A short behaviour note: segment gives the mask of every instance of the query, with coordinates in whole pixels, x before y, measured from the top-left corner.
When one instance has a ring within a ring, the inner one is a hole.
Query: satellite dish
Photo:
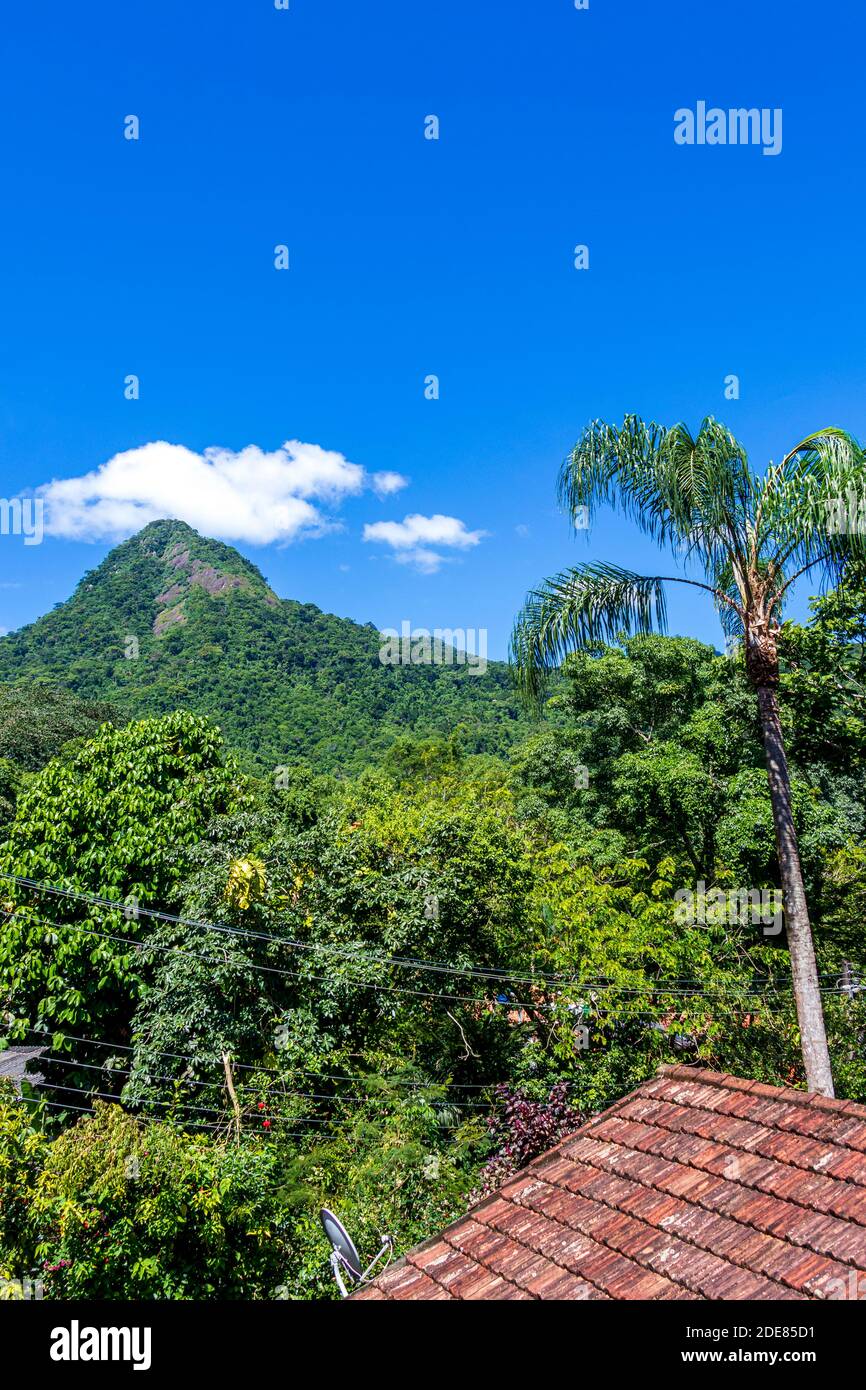
[[[343,1297],[348,1297],[347,1283],[352,1286],[361,1285],[368,1280],[379,1261],[387,1254],[389,1263],[393,1252],[393,1239],[387,1235],[381,1236],[382,1248],[362,1273],[361,1260],[353,1241],[337,1216],[326,1207],[320,1210],[320,1221],[331,1248],[330,1262],[335,1279]]]
[[[345,1228],[336,1216],[328,1208],[323,1208],[320,1213],[320,1219],[325,1233],[335,1254],[339,1257],[341,1263],[356,1280],[360,1278],[361,1270],[361,1262],[356,1248]]]

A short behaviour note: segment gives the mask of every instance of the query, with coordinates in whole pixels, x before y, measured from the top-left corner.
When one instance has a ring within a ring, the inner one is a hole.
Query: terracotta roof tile
[[[525,1290],[507,1281],[502,1280],[500,1284],[490,1289],[483,1295],[484,1299],[492,1299],[496,1301],[532,1301],[534,1296]]]
[[[866,1154],[866,1123],[853,1117],[834,1124],[833,1120],[829,1117],[825,1117],[826,1131],[821,1130],[821,1137],[833,1137],[836,1143],[842,1144]]]
[[[489,1268],[516,1287],[525,1290],[534,1279],[550,1267],[546,1257],[527,1247],[511,1242],[503,1238],[503,1244],[486,1257],[485,1262]]]
[[[866,1203],[866,1155],[853,1151],[844,1151],[836,1153],[829,1163],[817,1165],[823,1173],[834,1178],[851,1181],[856,1183],[863,1188],[863,1198]]]
[[[551,1264],[543,1273],[533,1278],[526,1286],[527,1292],[538,1299],[581,1300],[597,1299],[602,1296],[590,1283],[562,1270]]]
[[[866,1298],[866,1107],[682,1065],[667,1068],[508,1181],[502,1189],[436,1238],[417,1248],[354,1297],[372,1299],[726,1299]]]
[[[445,1299],[452,1297],[448,1293],[415,1266],[407,1263],[383,1274],[372,1287],[378,1286],[387,1298],[428,1300]]]
[[[476,1268],[468,1257],[446,1245],[442,1245],[408,1257],[408,1264],[415,1266],[442,1287],[448,1290],[454,1298],[461,1296],[456,1288],[452,1288]]]

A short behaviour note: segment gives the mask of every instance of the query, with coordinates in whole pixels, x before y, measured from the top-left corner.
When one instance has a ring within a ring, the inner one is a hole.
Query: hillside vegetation
[[[155,522],[113,550],[97,568],[84,576],[72,597],[36,622],[0,640],[0,682],[36,682],[62,688],[87,701],[108,701],[127,714],[166,714],[181,706],[214,719],[247,766],[269,771],[304,758],[318,770],[357,771],[387,749],[397,736],[450,734],[459,727],[464,745],[473,752],[503,753],[527,728],[506,665],[490,662],[483,676],[458,665],[389,666],[379,661],[380,641],[377,629],[321,612],[316,606],[277,598],[257,568],[231,547],[202,537],[183,522]]]
[[[778,888],[772,817],[755,708],[743,663],[689,639],[642,634],[568,657],[555,697],[557,718],[529,726],[503,753],[492,752],[503,726],[479,718],[476,752],[457,733],[401,732],[373,762],[342,778],[289,757],[282,779],[241,765],[226,729],[188,707],[103,720],[103,707],[40,689],[28,746],[24,694],[11,686],[0,709],[0,740],[16,779],[0,841],[0,1042],[43,1046],[40,1087],[25,1082],[24,1102],[0,1085],[0,1282],[40,1272],[45,1298],[318,1298],[335,1296],[317,1208],[336,1208],[364,1252],[376,1250],[379,1230],[394,1232],[398,1253],[437,1230],[588,1115],[610,1104],[665,1062],[687,1059],[775,1084],[805,1083],[785,933],[752,916],[682,915],[683,896]],[[315,631],[344,633],[363,680],[394,697],[388,718],[416,689],[366,661],[367,630],[275,601],[258,573],[230,552],[204,547],[208,588],[177,560],[186,531],[149,529],[83,582],[72,602],[14,639],[45,680],[56,675],[80,628],[75,684],[92,696],[106,675],[118,705],[168,700],[175,681],[216,707],[226,698],[226,663],[194,660],[183,641],[218,630],[226,653],[241,662],[240,633],[293,631],[294,701],[317,688]],[[866,590],[853,584],[816,602],[809,626],[783,628],[780,699],[791,763],[793,805],[812,911],[826,1021],[839,1095],[866,1101],[866,940],[864,936],[866,722],[862,716]],[[140,631],[139,660],[98,662],[93,651]],[[485,688],[476,678],[439,685],[465,724],[463,697]],[[241,730],[257,728],[257,706],[236,712]],[[274,657],[256,647],[262,673]],[[383,740],[386,721],[367,725]]]

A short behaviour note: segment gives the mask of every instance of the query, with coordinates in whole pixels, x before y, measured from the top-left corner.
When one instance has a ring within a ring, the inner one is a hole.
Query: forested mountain
[[[256,567],[229,546],[203,537],[182,522],[160,520],[114,549],[98,568],[84,575],[72,597],[35,623],[0,640],[0,681],[29,681],[70,690],[82,700],[112,702],[123,715],[163,714],[181,707],[212,717],[249,765],[265,770],[306,758],[321,770],[357,770],[390,746],[397,735],[449,734],[461,726],[464,746],[473,752],[502,752],[526,730],[505,664],[491,662],[483,675],[456,664],[388,666],[379,661],[380,639],[377,629],[324,613],[317,606],[279,599]]]

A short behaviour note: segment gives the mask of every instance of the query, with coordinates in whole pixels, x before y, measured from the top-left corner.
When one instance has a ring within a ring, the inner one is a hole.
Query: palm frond
[[[818,570],[823,584],[838,583],[846,566],[863,566],[866,561],[866,460],[858,443],[842,429],[828,428],[808,436],[791,450],[779,465],[770,467],[761,481],[758,494],[756,543],[759,552],[778,569],[780,591],[796,576]]]
[[[683,423],[667,428],[628,414],[619,428],[597,420],[590,424],[561,467],[558,498],[574,522],[583,507],[591,514],[600,505],[609,504],[631,519],[658,543],[667,544],[686,558],[696,556],[706,567],[717,568],[731,549],[739,550],[753,512],[756,482],[749,468],[744,448],[722,424],[707,416],[695,437]]]
[[[515,624],[511,642],[511,655],[520,689],[528,700],[537,701],[550,674],[569,652],[594,646],[599,643],[616,641],[620,636],[666,630],[666,609],[663,582],[659,577],[644,577],[610,564],[586,564],[563,572],[545,581],[539,589],[531,591]]]
[[[852,435],[838,427],[826,427],[806,437],[787,453],[780,466],[781,471],[787,476],[804,476],[808,474],[816,474],[823,477],[831,473],[849,473],[852,468],[862,467],[863,461],[862,449]]]

